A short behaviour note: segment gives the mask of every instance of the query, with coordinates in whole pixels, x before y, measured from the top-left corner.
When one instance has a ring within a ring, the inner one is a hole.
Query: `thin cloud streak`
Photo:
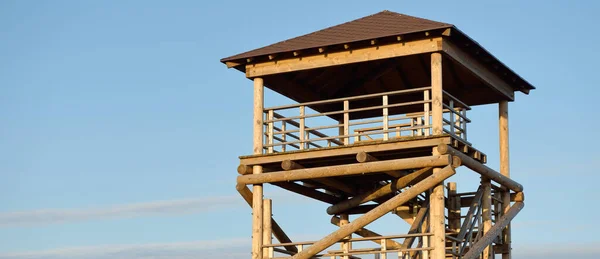
[[[168,259],[193,259],[202,258],[206,259],[227,258],[225,259],[241,258],[249,256],[250,246],[251,241],[250,238],[234,238],[223,240],[212,240],[185,242],[123,245],[109,245],[99,246],[77,247],[39,251],[0,254],[0,259],[60,259],[58,258],[70,259],[74,258],[81,259]]]
[[[6,212],[0,213],[0,227],[8,227],[31,226],[55,224],[90,220],[123,218],[130,218],[148,216],[164,216],[189,214],[206,212],[234,206],[242,206],[243,200],[237,196],[216,196],[218,197],[197,198],[136,203],[94,208],[76,209],[45,209],[15,212]]]
[[[0,259],[114,259],[195,259],[199,258],[208,259],[222,258],[226,259],[243,258],[250,256],[250,247],[251,239],[247,238],[235,238],[219,240],[209,240],[184,242],[144,244],[120,245],[112,245],[77,247],[37,251],[0,254]],[[566,244],[560,245],[548,244],[526,245],[514,247],[514,259],[543,259],[581,258],[585,259],[600,258],[600,244],[591,243],[589,244]]]

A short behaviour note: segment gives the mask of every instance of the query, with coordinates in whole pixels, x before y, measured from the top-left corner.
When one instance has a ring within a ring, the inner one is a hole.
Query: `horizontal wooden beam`
[[[260,174],[242,175],[237,177],[238,184],[253,184],[268,183],[292,181],[309,179],[355,175],[360,175],[378,173],[385,171],[396,170],[414,169],[418,168],[446,166],[452,163],[452,156],[446,155],[441,155],[437,156],[432,156],[409,158],[372,162],[356,164],[349,164],[323,167],[300,169]]]
[[[476,160],[447,145],[439,145],[436,150],[441,154],[449,154],[461,158],[462,164],[474,171],[502,185],[513,191],[518,192],[523,192],[523,186],[517,182],[499,173]]]
[[[285,160],[293,160],[298,162],[309,159],[319,159],[343,156],[354,156],[359,152],[382,152],[392,150],[403,150],[419,148],[434,147],[440,144],[450,144],[452,139],[447,135],[442,135],[438,136],[423,136],[406,138],[402,139],[383,141],[378,141],[367,143],[361,143],[344,146],[319,149],[312,149],[301,151],[294,151],[262,155],[258,155],[244,156],[240,157],[240,164],[250,166],[257,165],[261,165],[273,163],[280,163]]]
[[[246,65],[246,76],[250,78],[310,69],[370,61],[433,52],[441,50],[442,38],[437,38],[425,39],[378,46],[372,46],[365,48],[318,54],[318,55],[298,57],[280,60],[274,60],[250,64]]]
[[[355,194],[355,188],[345,183],[335,179],[331,178],[321,178],[313,180],[317,182],[329,187],[328,189],[334,188],[333,189],[341,191],[350,196]],[[291,160],[284,160],[281,165],[282,169],[286,171],[295,170],[304,168],[305,167],[296,162]]]
[[[496,221],[496,224],[478,240],[475,244],[471,246],[469,250],[462,258],[465,259],[474,259],[478,258],[483,250],[489,245],[500,235],[503,230],[511,221],[524,207],[524,202],[517,202],[510,207],[510,208],[500,219]]]
[[[357,229],[354,233],[362,237],[381,237],[381,235],[368,229],[364,228]],[[402,245],[395,241],[389,239],[385,239],[386,241],[386,248],[389,249],[400,249]],[[331,223],[339,227],[341,226],[340,222],[340,218],[334,215],[331,219]],[[371,240],[377,244],[381,244],[381,240],[379,239],[378,239]]]
[[[476,59],[461,49],[456,46],[447,39],[442,39],[442,51],[448,55],[452,59],[464,67],[487,85],[510,101],[514,101],[514,89],[505,81],[488,69]]]

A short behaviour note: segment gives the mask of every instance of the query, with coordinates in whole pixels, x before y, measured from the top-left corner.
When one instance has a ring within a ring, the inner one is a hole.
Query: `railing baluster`
[[[427,102],[428,101],[430,100],[429,94],[429,90],[425,90],[424,93],[424,101],[427,101],[424,104],[424,118],[425,126],[429,126],[430,124],[430,103]],[[425,132],[425,136],[429,136],[430,134],[430,128],[426,127],[424,130]]]
[[[380,259],[387,259],[387,252],[386,254],[387,246],[386,239],[384,238],[382,239],[381,240],[381,254]]]
[[[286,131],[286,122],[284,121],[282,121],[281,131],[284,132]],[[283,143],[287,142],[286,141],[286,138],[287,134],[285,133],[280,134],[282,135],[281,138]],[[282,152],[286,152],[286,144],[284,144],[281,146]]]
[[[343,121],[344,127],[344,135],[347,136],[349,135],[349,115],[348,110],[350,109],[348,100],[344,100],[343,104],[344,112],[344,117],[343,115],[344,123]],[[349,145],[349,137],[345,137],[344,140],[344,145]]]
[[[463,119],[463,128],[462,126],[463,138],[466,142],[467,140],[467,121]],[[467,109],[464,109],[461,111],[464,118],[467,118],[467,113],[466,115]]]
[[[300,106],[299,109],[300,116],[299,129],[300,144],[299,146],[301,151],[305,149],[305,106]]]
[[[454,112],[454,102],[453,100],[449,100],[449,120],[449,125],[450,133],[451,131],[454,135],[456,131],[454,127],[455,123],[454,124],[455,119]]]
[[[267,143],[269,144],[267,153],[273,153],[273,135],[274,137],[273,130],[273,112],[275,111],[271,110],[268,110],[268,115],[267,117],[269,121],[268,124],[268,131],[267,129],[268,134],[268,138]]]
[[[384,133],[383,136],[383,140],[388,140],[389,138],[389,134],[388,130],[389,126],[388,115],[388,108],[386,107],[384,108],[383,109],[383,129]],[[382,98],[383,107],[388,105],[388,96],[386,95],[385,94]]]

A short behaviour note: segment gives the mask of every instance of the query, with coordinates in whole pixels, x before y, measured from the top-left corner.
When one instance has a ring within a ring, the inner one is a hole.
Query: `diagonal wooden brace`
[[[454,169],[451,165],[449,165],[416,184],[412,187],[383,203],[379,206],[348,224],[341,227],[336,231],[330,234],[306,249],[293,256],[292,258],[299,259],[306,259],[310,258],[354,232],[379,218],[423,192],[432,188],[456,173]]]
[[[291,239],[289,238],[275,220],[271,217],[272,230],[273,234],[277,239],[281,243],[292,243]],[[236,188],[240,194],[246,201],[251,207],[253,203],[253,195],[251,190],[246,186],[242,184],[236,184]],[[291,252],[298,252],[297,247],[293,246],[284,246],[285,249]]]
[[[510,208],[496,223],[493,227],[476,242],[462,258],[465,259],[474,259],[479,257],[483,250],[493,242],[496,238],[518,213],[522,210],[524,206],[524,202],[515,202]]]
[[[414,182],[423,178],[432,171],[432,167],[426,167],[400,178],[395,180],[390,183],[380,187],[370,192],[363,193],[353,197],[351,199],[345,200],[327,208],[327,214],[332,215],[339,214],[349,209],[359,206],[359,205],[376,199],[385,196],[405,187]]]

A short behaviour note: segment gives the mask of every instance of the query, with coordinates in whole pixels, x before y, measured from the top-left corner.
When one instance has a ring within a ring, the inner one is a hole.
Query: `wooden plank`
[[[487,68],[476,59],[461,49],[456,46],[447,39],[442,39],[442,49],[448,56],[461,65],[482,81],[487,85],[510,101],[514,101],[514,89],[507,83]]]
[[[465,259],[475,259],[479,257],[480,253],[484,250],[486,246],[490,245],[502,231],[518,213],[522,210],[524,206],[524,202],[517,202],[510,207],[510,208],[496,223],[493,227],[476,242],[462,258]]]
[[[360,49],[345,50],[343,51],[310,56],[305,56],[287,59],[248,64],[246,66],[246,77],[251,78],[267,75],[277,74],[323,67],[336,66],[347,64],[377,60],[432,52],[442,50],[442,37],[437,38],[418,40],[378,46],[374,46]]]
[[[443,170],[426,178],[407,190],[395,196],[369,212],[356,219],[347,225],[341,227],[336,231],[316,242],[305,250],[291,257],[297,259],[308,259],[339,241],[343,238],[372,222],[376,220],[397,207],[415,197],[419,194],[437,185],[449,177],[455,174],[454,168],[447,166]]]
[[[253,184],[268,183],[309,179],[340,176],[359,175],[378,173],[385,171],[412,169],[429,167],[444,166],[452,164],[452,156],[444,155],[439,156],[433,156],[409,158],[354,164],[349,164],[324,167],[310,168],[276,172],[262,174],[242,175],[237,177],[237,182],[243,184]]]
[[[367,152],[381,152],[393,150],[411,149],[416,148],[432,147],[441,144],[449,144],[452,139],[448,136],[434,136],[430,137],[417,137],[404,140],[400,139],[396,141],[391,140],[372,143],[358,144],[342,147],[336,147],[317,149],[312,149],[308,151],[298,151],[294,152],[278,153],[270,155],[252,156],[240,157],[240,164],[251,166],[256,165],[274,163],[279,163],[285,160],[291,160],[298,161],[306,159],[323,158],[348,155],[353,156],[362,151]]]

